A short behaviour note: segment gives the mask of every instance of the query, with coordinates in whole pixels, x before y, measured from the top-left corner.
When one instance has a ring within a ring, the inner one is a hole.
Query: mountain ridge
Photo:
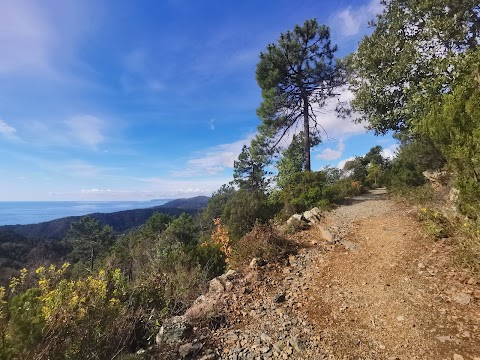
[[[125,210],[107,213],[96,212],[80,216],[73,216],[63,217],[48,221],[37,223],[21,225],[6,225],[0,226],[0,233],[7,231],[20,235],[28,239],[46,239],[59,240],[63,238],[68,230],[71,223],[75,222],[85,216],[90,216],[98,221],[103,225],[108,225],[112,227],[115,232],[122,232],[145,223],[146,220],[155,212],[159,212],[177,216],[184,212],[193,215],[197,213],[206,206],[209,198],[205,196],[198,196],[191,198],[182,198],[172,200],[164,204],[147,208]]]

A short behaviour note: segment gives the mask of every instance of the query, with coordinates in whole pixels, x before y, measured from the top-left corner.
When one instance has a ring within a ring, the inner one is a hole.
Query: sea
[[[19,202],[0,202],[0,225],[33,224],[70,216],[80,216],[96,212],[109,213],[118,211],[153,207],[161,205],[172,199],[157,199],[159,200],[141,201],[49,201]]]

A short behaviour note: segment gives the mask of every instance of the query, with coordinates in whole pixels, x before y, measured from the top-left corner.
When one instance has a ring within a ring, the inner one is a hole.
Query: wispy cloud
[[[150,54],[143,48],[136,48],[126,54],[123,60],[124,71],[120,79],[120,84],[125,92],[150,91],[154,93],[163,91],[167,87],[165,83],[157,78],[153,70],[156,68],[152,63]]]
[[[360,32],[361,28],[366,26],[369,20],[370,20],[377,14],[382,11],[382,6],[379,0],[371,0],[368,4],[360,6],[354,7],[350,6],[336,13],[333,17],[333,22],[336,28],[338,28],[344,36],[352,36],[356,35]]]
[[[18,136],[27,142],[33,145],[45,147],[62,147],[66,148],[79,147],[90,150],[98,150],[100,145],[106,143],[109,139],[108,134],[110,129],[109,122],[97,116],[86,114],[72,116],[65,120],[58,121],[54,120],[40,121],[39,120],[27,121],[18,130]]]
[[[209,196],[221,186],[221,185],[226,184],[231,180],[231,176],[212,176],[214,177],[202,178],[197,178],[194,180],[185,179],[179,180],[180,179],[162,178],[164,177],[139,179],[141,182],[148,183],[149,187],[144,187],[141,191],[149,191],[154,197],[161,198],[188,197],[203,195]]]
[[[218,174],[228,168],[233,168],[234,162],[238,157],[244,145],[248,145],[254,136],[255,135],[251,134],[242,139],[234,142],[211,147],[199,152],[203,155],[191,157],[186,163],[183,170],[174,171],[171,175],[175,177],[208,176],[210,176]]]
[[[0,59],[0,74],[5,74],[33,72],[37,75],[46,76],[52,75],[58,78],[66,74],[60,75],[61,69],[65,65],[62,61],[68,59],[69,65],[79,65],[79,61],[72,56],[79,41],[92,33],[96,26],[96,21],[101,12],[101,6],[95,5],[95,16],[91,14],[88,0],[80,2],[67,1],[59,2],[46,0],[42,3],[26,0],[17,0],[13,1],[0,1],[0,48],[4,50]]]
[[[104,121],[97,117],[90,115],[79,115],[71,118],[65,121],[69,137],[74,140],[78,143],[88,146],[92,148],[96,148],[99,144],[105,141],[106,139],[104,132],[106,125]]]
[[[7,73],[18,70],[23,70],[27,68],[34,68],[46,70],[49,66],[49,60],[50,53],[55,41],[55,33],[46,19],[42,7],[33,2],[20,0],[16,1],[2,1],[0,4],[0,46],[3,50],[0,59],[0,73]]]
[[[7,138],[11,139],[15,137],[16,129],[8,124],[7,122],[0,118],[0,135],[1,135]]]
[[[214,118],[213,118],[209,120],[209,129],[213,131],[214,129],[215,131],[215,123],[216,119]]]

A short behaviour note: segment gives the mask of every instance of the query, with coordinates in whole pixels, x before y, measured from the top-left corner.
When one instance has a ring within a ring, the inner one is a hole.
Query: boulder
[[[315,223],[320,221],[322,217],[322,211],[317,207],[315,207],[310,210],[303,213],[303,217],[309,222],[311,223]]]
[[[286,301],[286,294],[284,293],[279,293],[274,296],[273,302],[276,303],[281,303]]]
[[[223,293],[225,290],[225,286],[224,284],[219,277],[212,279],[209,284],[209,288],[208,292],[211,293]]]
[[[164,322],[159,332],[156,337],[156,342],[157,346],[161,347],[165,344],[171,345],[180,342],[184,339],[191,335],[192,331],[192,326],[187,319],[186,316],[175,316],[164,321]]]
[[[202,349],[203,345],[204,344],[198,342],[196,343],[187,343],[180,346],[178,351],[181,358],[186,358],[188,357],[197,355],[200,351]]]
[[[222,275],[223,276],[227,279],[229,280],[233,280],[234,279],[238,276],[238,272],[235,270],[232,269],[228,270],[226,274]]]
[[[449,174],[447,173],[449,172],[436,170],[437,171],[426,171],[422,172],[422,173],[426,179],[427,178],[430,182],[434,184],[445,185],[447,184],[449,179]]]
[[[319,227],[320,232],[322,237],[323,237],[325,241],[329,242],[333,242],[334,241],[334,237],[332,233],[326,229],[322,227]]]
[[[296,229],[305,229],[309,227],[309,224],[303,216],[304,215],[298,214],[294,214],[287,220],[287,224],[288,226],[292,226]]]

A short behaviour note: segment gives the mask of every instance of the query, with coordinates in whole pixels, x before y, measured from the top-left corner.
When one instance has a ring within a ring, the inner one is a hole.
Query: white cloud
[[[349,157],[349,158],[342,160],[338,163],[337,168],[342,169],[343,169],[345,165],[347,162],[355,159],[355,157]]]
[[[201,151],[202,155],[189,159],[184,167],[184,170],[174,171],[171,175],[175,177],[183,177],[213,175],[218,174],[227,168],[233,168],[234,162],[238,157],[244,145],[249,145],[254,135],[248,135],[248,136],[235,142],[211,147]]]
[[[88,146],[92,148],[96,148],[99,144],[105,141],[106,139],[104,132],[106,125],[104,121],[94,116],[90,115],[77,115],[65,121],[67,127],[67,131],[70,138],[75,140],[75,142]]]
[[[375,15],[381,12],[383,8],[379,0],[371,0],[368,4],[356,7],[350,6],[336,13],[333,17],[333,21],[336,27],[338,27],[343,36],[350,36],[357,35],[360,31],[361,28],[367,25],[368,21],[372,19]]]
[[[396,158],[397,149],[398,151],[399,146],[398,144],[394,144],[390,146],[389,147],[382,150],[381,154],[384,158],[393,159],[395,156]]]
[[[16,129],[8,124],[4,120],[0,118],[0,134],[5,136],[10,137],[14,135],[16,131]]]
[[[361,21],[362,15],[352,13],[351,7],[347,7],[349,8],[343,10],[335,16],[342,25],[341,30],[342,34],[346,36],[351,36],[356,34],[359,32]]]
[[[76,115],[62,121],[40,121],[36,120],[27,122],[22,126],[22,136],[24,140],[36,145],[50,147],[86,147],[90,149],[97,149],[99,145],[107,141],[107,137],[106,133],[108,129],[108,123],[104,120],[92,115],[85,114],[83,115]]]
[[[200,178],[193,180],[188,179],[182,180],[167,178],[150,178],[138,179],[139,181],[149,184],[148,191],[152,195],[149,197],[162,198],[191,197],[201,195],[209,196],[223,185],[229,183],[232,179],[230,175],[229,177],[223,176],[212,176],[214,177]]]
[[[99,189],[93,188],[95,189],[83,189],[82,188],[81,193],[85,193],[92,194],[90,193],[97,194],[106,193],[110,193],[113,191],[110,189]]]
[[[358,114],[354,113],[350,114],[350,116],[343,118],[336,113],[335,109],[337,106],[338,102],[347,103],[353,99],[354,95],[349,89],[340,89],[338,98],[328,100],[325,106],[321,108],[316,104],[312,104],[313,109],[318,125],[318,129],[323,139],[327,138],[331,138],[339,140],[343,139],[348,136],[364,133],[367,131],[363,125],[352,121],[358,117]],[[310,126],[316,126],[312,121]]]
[[[209,120],[209,129],[211,130],[215,130],[215,123],[216,119],[214,118],[213,118]]]
[[[45,19],[42,7],[35,2],[17,0],[15,1],[4,1],[0,2],[0,46],[3,50],[0,59],[0,73],[7,73],[11,71],[28,67],[40,68],[44,68],[48,67],[49,59],[49,54],[54,42],[55,34],[49,23]]]
[[[220,179],[217,181],[200,182],[180,181],[171,181],[167,179],[155,179],[144,179],[144,182],[150,183],[151,187],[138,189],[132,188],[122,189],[100,188],[83,189],[76,191],[51,191],[47,193],[51,198],[75,200],[88,200],[92,201],[99,200],[105,201],[124,200],[132,200],[136,201],[140,200],[147,201],[153,199],[162,199],[189,198],[202,195],[209,196],[223,184],[228,183],[227,179]]]
[[[71,57],[75,53],[74,49],[79,40],[92,33],[96,26],[96,21],[102,12],[101,7],[95,3],[95,15],[92,16],[92,12],[87,0],[81,2],[69,1],[60,2],[47,0],[40,2],[25,0],[10,1],[6,0],[0,0],[0,47],[3,51],[0,60],[0,73],[9,74],[15,72],[35,71],[38,75],[53,74],[58,75],[59,69],[59,63],[66,59],[78,65],[78,59]]]
[[[341,157],[345,148],[345,145],[343,141],[339,141],[337,148],[337,149],[328,148],[324,149],[321,153],[316,156],[317,159],[320,159],[328,161],[337,159]]]

